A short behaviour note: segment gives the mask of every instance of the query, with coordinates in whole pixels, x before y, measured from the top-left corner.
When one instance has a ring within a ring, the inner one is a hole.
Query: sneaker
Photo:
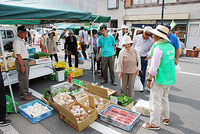
[[[117,83],[114,81],[112,81],[111,84],[115,86],[117,86]]]
[[[7,119],[3,119],[5,120],[0,121],[0,127],[6,126],[10,124],[11,120]]]
[[[103,79],[103,78],[100,74],[99,79]]]
[[[104,80],[99,84],[104,84],[109,82],[105,80]]]
[[[160,126],[156,127],[155,127],[151,125],[149,124],[151,123],[144,123],[142,126],[143,128],[151,130],[159,130],[160,128]]]

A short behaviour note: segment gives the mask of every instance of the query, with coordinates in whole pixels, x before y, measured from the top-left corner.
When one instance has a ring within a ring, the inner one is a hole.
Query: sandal
[[[163,121],[164,125],[169,125],[169,119],[164,119]]]
[[[142,126],[143,128],[151,130],[159,130],[160,128],[160,126],[156,127],[155,127],[151,125],[150,125],[149,121],[148,123],[144,123]]]

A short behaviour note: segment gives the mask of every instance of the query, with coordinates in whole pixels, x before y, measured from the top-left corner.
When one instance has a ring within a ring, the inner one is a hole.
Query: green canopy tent
[[[62,3],[55,0],[36,0],[32,1],[28,0],[0,0],[0,24],[45,24],[49,23],[66,22],[78,22],[87,21],[91,20],[91,13],[80,10],[68,5]],[[12,90],[8,73],[7,63],[5,57],[3,43],[2,38],[0,33],[0,40],[2,53],[5,65],[6,74],[8,81],[10,91],[14,106],[15,112],[16,113],[17,113]]]
[[[72,24],[64,24],[55,28],[58,30],[64,30],[73,29],[78,25]]]

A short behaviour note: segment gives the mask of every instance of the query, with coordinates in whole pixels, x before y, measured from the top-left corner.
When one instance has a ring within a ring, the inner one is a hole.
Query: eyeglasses
[[[149,34],[145,33],[146,36],[151,36],[153,34]]]

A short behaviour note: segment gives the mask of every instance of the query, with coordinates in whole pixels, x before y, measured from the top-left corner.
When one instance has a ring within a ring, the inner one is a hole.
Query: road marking
[[[192,73],[186,72],[182,72],[182,71],[179,73],[191,75],[200,76],[200,74]]]
[[[20,134],[11,126],[13,125],[7,125],[9,126],[0,127],[0,129],[3,133],[4,134]]]
[[[93,123],[89,125],[90,127],[104,134],[120,134],[120,133],[108,127],[106,127],[106,126],[99,123],[95,121]],[[29,91],[32,92],[32,95],[39,99],[41,99],[42,94],[41,94],[38,92],[30,88],[29,87]]]
[[[93,123],[89,125],[90,127],[104,134],[122,134],[114,130],[99,123],[95,121]]]

